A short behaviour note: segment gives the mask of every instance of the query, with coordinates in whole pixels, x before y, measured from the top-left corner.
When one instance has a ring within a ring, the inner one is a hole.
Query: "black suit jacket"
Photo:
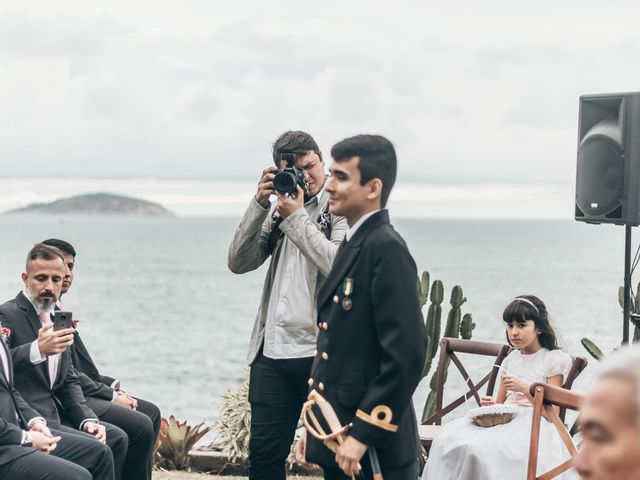
[[[16,297],[0,306],[0,323],[11,330],[8,342],[14,366],[15,380],[15,387],[32,407],[54,427],[61,424],[60,416],[63,412],[77,429],[86,418],[99,418],[87,405],[71,359],[69,348],[60,355],[56,378],[52,387],[49,379],[48,360],[35,365],[30,362],[30,344],[37,339],[41,323],[31,302],[20,292]]]
[[[73,364],[77,374],[84,395],[89,406],[99,415],[104,414],[109,408],[109,404],[99,401],[94,401],[94,399],[112,401],[114,389],[110,386],[116,379],[100,374],[81,338],[77,330],[74,334],[74,342],[70,349]]]
[[[417,295],[417,269],[404,241],[390,225],[387,210],[374,214],[363,223],[336,257],[333,267],[318,295],[318,353],[313,363],[310,383],[334,408],[342,425],[354,423],[349,434],[368,446],[376,447],[381,465],[387,467],[403,465],[416,460],[418,440],[416,419],[412,404],[412,395],[419,382],[424,361],[426,345],[426,332]],[[307,457],[312,462],[335,468],[334,454],[314,437],[308,436]]]
[[[16,390],[13,386],[13,371],[10,353],[4,342],[0,338],[0,349],[4,350],[8,358],[9,366],[8,365],[9,376],[8,379],[0,363],[0,465],[3,465],[17,458],[35,451],[35,449],[21,446],[22,438],[22,430],[27,430],[29,421],[41,415],[28,405],[28,404]]]

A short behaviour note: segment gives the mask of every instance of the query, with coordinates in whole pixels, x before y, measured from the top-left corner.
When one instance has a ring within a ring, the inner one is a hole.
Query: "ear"
[[[21,276],[23,281],[25,284],[26,285],[28,277],[28,274],[25,272],[23,272]]]
[[[382,188],[383,184],[381,179],[377,178],[373,178],[367,182],[368,191],[365,197],[369,200],[381,200]]]

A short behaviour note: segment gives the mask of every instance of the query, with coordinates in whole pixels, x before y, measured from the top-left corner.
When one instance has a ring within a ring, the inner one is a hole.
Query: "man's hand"
[[[30,432],[32,440],[32,444],[34,448],[45,453],[50,453],[55,449],[57,444],[61,438],[60,436],[53,437],[51,436],[47,436],[40,432],[31,430],[33,431]]]
[[[31,424],[30,429],[31,432],[39,432],[46,436],[47,437],[52,438],[53,436],[47,425],[41,421],[36,421]]]
[[[258,188],[255,196],[256,200],[259,204],[265,208],[269,208],[269,197],[275,193],[273,185],[273,179],[277,170],[277,169],[274,165],[263,170],[262,175],[260,179],[258,184]]]
[[[102,444],[106,443],[106,430],[104,426],[100,424],[92,422],[85,422],[82,429],[84,432],[95,436],[97,440],[99,440]]]
[[[284,220],[291,214],[304,206],[304,192],[298,185],[295,197],[292,197],[281,193],[277,193],[277,203],[276,210]]]
[[[361,468],[359,463],[364,454],[365,454],[368,447],[351,436],[348,436],[342,445],[339,446],[335,457],[336,462],[347,476],[355,476],[360,472]]]
[[[297,464],[305,470],[310,472],[319,470],[320,467],[318,465],[310,463],[306,461],[306,441],[307,433],[304,429],[303,432],[299,438],[294,450],[294,453]]]
[[[132,397],[123,391],[118,391],[114,403],[129,409],[136,410],[139,403]]]
[[[73,337],[74,329],[72,328],[62,329],[54,332],[52,329],[53,327],[53,323],[48,323],[38,330],[38,345],[41,355],[48,356],[64,352],[69,346],[73,344]]]

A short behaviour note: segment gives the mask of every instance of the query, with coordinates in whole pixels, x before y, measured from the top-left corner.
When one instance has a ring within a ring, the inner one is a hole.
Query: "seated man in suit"
[[[81,338],[77,328],[74,332],[74,342],[70,347],[72,360],[88,406],[98,414],[100,420],[116,425],[124,430],[130,439],[124,469],[124,478],[150,480],[153,461],[153,452],[160,426],[161,414],[158,408],[152,403],[132,396],[120,389],[120,382],[110,377],[100,374]],[[58,239],[48,239],[41,243],[58,248],[63,254],[67,270],[62,282],[60,297],[68,292],[73,283],[76,252],[71,243]],[[57,308],[64,309],[61,299],[57,302]]]
[[[91,434],[111,448],[115,467],[115,478],[120,480],[126,455],[128,439],[124,431],[113,425],[99,422],[98,417],[87,405],[73,365],[69,348],[73,341],[73,328],[52,331],[51,315],[61,291],[62,280],[66,271],[63,254],[57,249],[46,245],[36,244],[27,255],[26,271],[21,275],[26,287],[16,297],[0,306],[0,323],[12,331],[7,340],[14,366],[15,375],[14,384],[25,400],[53,427],[59,430],[74,432],[78,430]]]
[[[111,451],[106,445],[80,433],[50,431],[45,421],[22,397],[14,388],[11,356],[2,338],[8,334],[0,332],[0,479],[38,480],[113,480],[114,474],[113,457]]]

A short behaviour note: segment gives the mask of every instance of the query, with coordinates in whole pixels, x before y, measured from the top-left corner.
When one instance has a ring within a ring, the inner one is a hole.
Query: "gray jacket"
[[[255,270],[271,255],[271,259],[264,284],[261,300],[250,341],[247,359],[249,365],[253,363],[263,343],[268,305],[273,281],[279,257],[282,240],[278,241],[270,254],[268,246],[269,235],[272,227],[271,214],[275,208],[274,204],[271,209],[264,209],[253,197],[236,231],[228,252],[228,267],[234,273],[240,274]],[[339,245],[346,233],[347,227],[346,218],[330,214],[331,232],[331,240],[327,239],[317,222],[320,213],[324,211],[328,200],[328,193],[323,191],[314,210],[309,215],[303,207],[295,212],[280,223],[280,229],[294,244],[308,260],[307,280],[310,292],[314,292],[312,309],[315,322],[317,312],[316,303],[318,291],[330,271]]]

